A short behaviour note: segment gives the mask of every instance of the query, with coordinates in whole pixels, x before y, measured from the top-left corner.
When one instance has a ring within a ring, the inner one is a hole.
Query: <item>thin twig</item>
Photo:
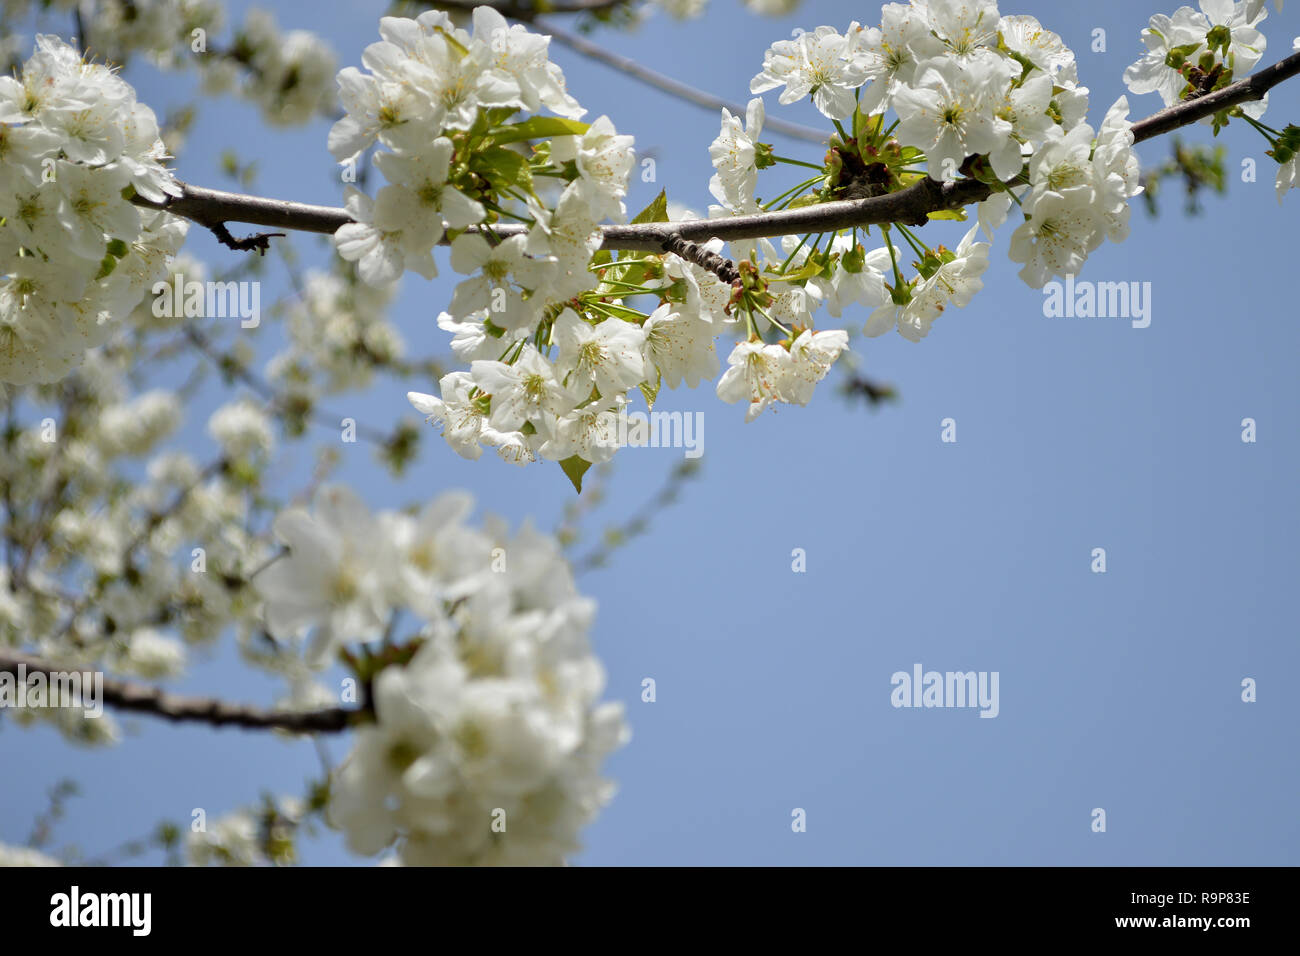
[[[743,116],[747,113],[745,105],[710,94],[645,66],[633,59],[613,52],[579,35],[568,31],[550,21],[515,13],[514,18],[531,23],[560,44],[583,56],[606,65],[620,73],[684,101],[714,112],[724,108],[734,115]],[[792,138],[826,146],[829,133],[774,117],[766,117],[763,127],[764,132],[774,132]]]

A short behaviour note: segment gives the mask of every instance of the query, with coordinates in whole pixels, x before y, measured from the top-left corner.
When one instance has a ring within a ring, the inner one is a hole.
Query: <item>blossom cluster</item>
[[[391,285],[377,286],[348,280],[345,276],[312,270],[302,278],[302,297],[290,304],[287,316],[288,347],[273,359],[268,370],[271,378],[292,393],[298,393],[300,384],[321,377],[321,392],[332,393],[367,387],[370,383],[376,366],[391,366],[405,356],[406,346],[399,332],[386,317],[395,287]]]
[[[137,101],[134,90],[107,67],[85,61],[75,49],[56,37],[42,35],[19,77],[0,77],[0,306],[0,381],[15,384],[56,381],[81,362],[87,350],[105,341],[116,319],[127,314],[139,303],[183,241],[188,223],[168,214],[141,209],[124,197],[132,193],[158,203],[179,190],[163,163],[167,158],[153,110]]]
[[[261,9],[249,10],[241,29],[236,31],[231,48],[222,57],[209,52],[196,56],[202,72],[205,92],[218,93],[236,87],[243,98],[257,105],[268,122],[277,126],[300,125],[331,111],[334,106],[332,82],[337,66],[336,56],[329,44],[310,31],[298,29],[282,33],[271,14]]]
[[[971,227],[955,248],[931,248],[901,226],[900,233],[918,257],[910,279],[898,264],[905,252],[885,228],[885,245],[869,251],[853,228],[822,239],[786,237],[780,254],[768,239],[730,245],[742,277],[723,282],[702,258],[647,254],[614,256],[600,250],[600,221],[622,221],[633,148],[603,116],[588,126],[547,56],[548,41],[479,7],[469,33],[438,12],[381,21],[381,41],[365,50],[362,71],[347,67],[338,78],[346,115],[330,133],[330,150],[344,163],[379,142],[375,163],[389,183],[373,198],[351,189],[347,202],[354,220],[334,236],[339,251],[369,283],[388,283],[407,270],[434,277],[433,247],[448,241],[452,268],[465,275],[437,324],[452,335],[452,350],[467,367],[444,375],[437,395],[413,391],[408,397],[462,457],[477,458],[485,446],[520,465],[543,457],[582,470],[618,450],[619,417],[638,394],[651,406],[663,386],[696,385],[720,370],[714,340],[728,334],[736,340],[716,389],[723,401],[745,403],[749,421],[776,402],[804,405],[849,343],[846,331],[816,329],[813,314],[824,305],[835,319],[853,305],[870,309],[863,331],[871,337],[892,329],[917,342],[946,307],[966,305],[981,287],[990,247]],[[714,217],[757,213],[797,201],[848,198],[874,186],[888,192],[928,175],[938,181],[976,175],[995,193],[979,209],[987,239],[1017,202],[1025,218],[1011,239],[1011,254],[1032,286],[1075,271],[1104,238],[1123,239],[1130,200],[1140,189],[1124,99],[1114,105],[1097,136],[1084,122],[1088,99],[1070,50],[1032,17],[1001,17],[993,0],[935,2],[884,5],[880,27],[821,28],[772,45],[751,91],[779,89],[782,104],[808,98],[836,125],[820,176],[763,204],[755,196],[759,171],[780,161],[760,139],[766,110],[756,97],[743,120],[723,110],[721,132],[712,146]],[[544,107],[572,125],[543,118],[510,121]],[[650,207],[637,221],[666,221],[666,209]],[[641,312],[637,296],[658,298],[657,306]]]
[[[1266,49],[1266,38],[1256,27],[1268,16],[1263,0],[1199,0],[1199,11],[1183,5],[1172,16],[1161,14],[1153,15],[1140,36],[1148,51],[1124,71],[1124,82],[1134,94],[1158,93],[1167,107],[1192,94],[1208,92],[1220,79],[1227,81],[1247,73],[1257,65]],[[1248,114],[1256,118],[1264,112],[1266,99],[1247,105]]]
[[[342,486],[324,486],[310,510],[292,509],[278,516],[274,530],[289,552],[256,577],[269,631],[280,640],[309,634],[308,659],[319,667],[341,651],[369,682],[375,721],[357,729],[354,748],[332,782],[329,818],[345,831],[350,849],[371,856],[393,846],[405,864],[558,864],[578,848],[577,832],[610,797],[613,789],[599,775],[600,764],[627,736],[620,704],[599,703],[606,678],[586,639],[596,606],[579,595],[555,540],[525,525],[512,537],[499,521],[487,521],[482,531],[465,524],[474,502],[467,493],[445,493],[414,515],[398,512],[371,514],[354,494]],[[394,641],[392,624],[398,608],[418,617],[421,625],[410,640]],[[381,649],[356,658],[346,643],[382,640]]]
[[[924,161],[928,177],[944,182],[969,174],[992,186],[994,194],[979,206],[979,222],[989,240],[1015,201],[1025,218],[1011,237],[1010,257],[1024,264],[1020,277],[1039,288],[1053,275],[1077,274],[1087,256],[1105,238],[1120,241],[1127,231],[1128,201],[1141,190],[1124,99],[1110,109],[1098,138],[1085,122],[1089,90],[1079,85],[1074,55],[1059,37],[1030,16],[1001,16],[994,1],[885,4],[878,28],[853,24],[842,34],[828,26],[773,45],[751,87],[755,93],[780,88],[783,104],[809,96],[824,115],[837,122],[851,121],[854,133],[832,141],[832,149],[903,186],[915,177],[914,167]],[[893,245],[826,264],[830,286],[850,281],[872,312],[863,331],[870,337],[894,329],[910,340],[919,341],[948,305],[965,306],[980,287],[990,245],[975,241],[973,228],[954,251],[920,248],[916,277],[904,280]],[[745,130],[741,149],[714,150],[719,214],[752,212],[757,166],[753,132]],[[736,123],[725,116],[721,141],[736,142],[743,136]],[[898,119],[886,127],[883,115],[892,108]],[[892,141],[877,130],[892,130]],[[763,115],[751,105],[751,117]]]
[[[233,92],[257,107],[268,124],[278,126],[299,125],[335,111],[333,79],[337,68],[335,52],[323,38],[308,30],[281,31],[270,12],[257,8],[249,9],[243,21],[234,25],[227,42],[218,38],[228,19],[224,0],[98,0],[90,4],[75,0],[42,0],[38,7],[57,11],[71,22],[75,12],[82,48],[115,68],[126,68],[139,56],[162,70],[197,70],[203,92],[214,96]],[[0,26],[7,34],[32,14],[27,0],[8,0],[0,6]],[[183,131],[168,130],[168,141],[174,148]]]
[[[585,112],[564,89],[563,75],[547,56],[549,39],[506,24],[499,14],[485,6],[474,11],[471,34],[439,13],[381,21],[381,38],[362,56],[367,72],[348,67],[338,77],[346,115],[330,133],[330,149],[344,163],[378,141],[375,164],[389,182],[373,199],[353,189],[346,200],[355,220],[334,236],[339,251],[371,283],[387,283],[408,269],[431,278],[437,273],[431,250],[438,241],[449,240],[451,268],[464,275],[438,325],[453,334],[452,349],[468,367],[442,377],[439,396],[413,392],[409,397],[464,457],[477,458],[486,445],[516,464],[545,459],[585,464],[607,460],[618,447],[618,415],[638,393],[652,403],[661,386],[695,385],[719,371],[714,339],[738,321],[731,302],[734,290],[709,271],[674,257],[613,257],[600,252],[599,222],[626,220],[627,181],[635,160],[631,141],[602,116],[589,124],[577,122]],[[764,394],[802,402],[844,346],[843,337],[809,334],[795,359],[762,363],[737,351],[720,386],[725,394]],[[659,297],[659,306],[643,313],[627,301],[639,294]],[[503,218],[526,223],[501,237]],[[515,118],[544,108],[557,117]]]
[[[1257,27],[1268,15],[1264,0],[1200,0],[1198,10],[1183,5],[1172,15],[1154,14],[1141,35],[1148,52],[1124,71],[1125,83],[1134,94],[1158,93],[1167,107],[1190,97],[1204,95],[1229,84],[1257,66],[1267,47],[1266,38]],[[1281,134],[1258,123],[1269,105],[1267,92],[1261,99],[1240,104],[1241,115],[1268,139],[1272,148],[1268,152],[1279,164],[1275,185],[1279,203],[1287,191],[1300,185],[1296,159],[1300,146],[1300,128],[1290,124]],[[1225,119],[1217,114],[1201,120],[1218,131]],[[1300,36],[1293,41],[1293,51],[1300,52]]]
[[[233,625],[250,631],[258,624],[260,607],[242,582],[274,552],[251,522],[248,485],[269,455],[273,438],[266,413],[241,398],[215,410],[207,426],[221,453],[216,465],[205,466],[186,453],[165,448],[181,427],[181,394],[163,388],[134,392],[128,377],[133,353],[122,344],[143,330],[119,327],[108,346],[92,350],[72,378],[58,385],[24,388],[38,420],[16,423],[0,455],[0,481],[12,503],[8,531],[17,544],[0,566],[0,647],[24,648],[69,670],[99,670],[151,682],[178,677],[190,661],[189,645],[211,641]],[[120,734],[110,713],[88,720],[77,707],[6,710],[4,716],[17,723],[48,722],[77,744],[109,744]],[[58,417],[41,419],[61,396],[67,396]]]

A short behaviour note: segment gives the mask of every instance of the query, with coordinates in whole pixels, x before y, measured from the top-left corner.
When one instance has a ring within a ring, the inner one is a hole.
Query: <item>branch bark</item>
[[[942,184],[927,177],[904,189],[878,197],[837,201],[791,210],[725,218],[674,222],[602,226],[603,249],[660,252],[676,237],[699,244],[715,237],[726,241],[745,240],[899,222],[907,224],[924,224],[929,212],[959,208],[988,198],[990,187],[970,178]],[[163,208],[207,227],[232,222],[329,234],[353,220],[344,209],[250,196],[181,183],[182,195],[159,205],[137,196],[134,202],[144,207]],[[1193,123],[1220,110],[1262,98],[1269,89],[1300,73],[1300,53],[1296,53],[1257,73],[1209,95],[1173,105],[1133,124],[1134,142],[1141,142]],[[492,233],[502,238],[527,231],[523,224],[494,224]]]
[[[336,733],[347,729],[360,711],[341,708],[304,711],[263,710],[252,706],[230,703],[214,698],[190,697],[169,693],[155,687],[106,678],[103,682],[102,702],[119,710],[146,714],[174,722],[196,722],[218,727],[235,726],[247,729],[278,729],[295,733]],[[28,675],[40,673],[48,677],[51,673],[84,668],[65,668],[39,658],[10,652],[0,653],[0,673],[7,672],[17,676],[20,664]]]

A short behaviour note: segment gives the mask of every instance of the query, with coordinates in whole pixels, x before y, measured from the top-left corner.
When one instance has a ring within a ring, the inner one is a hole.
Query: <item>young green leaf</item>
[[[583,475],[591,467],[591,463],[575,455],[560,461],[560,466],[575,488],[576,492],[581,493]]]

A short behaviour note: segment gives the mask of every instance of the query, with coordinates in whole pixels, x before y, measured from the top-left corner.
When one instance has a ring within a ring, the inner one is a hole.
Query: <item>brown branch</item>
[[[337,708],[306,711],[263,710],[247,705],[233,704],[214,698],[189,697],[168,693],[156,687],[104,678],[102,692],[102,702],[119,710],[150,715],[170,721],[203,723],[218,727],[235,726],[247,729],[278,729],[296,733],[336,733],[347,729],[362,711]],[[20,666],[29,674],[41,673],[48,677],[51,673],[72,670],[38,658],[11,652],[2,652],[0,656],[0,673],[7,672],[17,676]]]
[[[604,249],[661,252],[672,235],[697,244],[713,238],[735,241],[894,223],[922,225],[930,212],[954,209],[987,199],[991,187],[971,178],[941,183],[927,177],[899,191],[876,197],[828,202],[796,209],[725,218],[658,223],[601,226]],[[346,210],[249,196],[180,183],[182,195],[159,205],[136,196],[136,204],[167,210],[202,224],[231,221],[327,234],[352,221]],[[1259,99],[1274,86],[1300,73],[1300,52],[1256,74],[1206,96],[1176,104],[1132,125],[1135,142],[1142,142],[1241,103]],[[503,238],[527,231],[523,224],[500,224],[492,226],[492,236]]]
[[[671,234],[663,239],[661,246],[662,251],[670,253],[695,264],[717,275],[720,280],[730,285],[741,277],[737,266],[730,260],[695,243],[687,241],[677,234]]]
[[[187,184],[178,180],[177,184],[182,190],[182,195],[158,203],[137,195],[131,200],[137,205],[148,208],[163,209],[208,228],[228,222],[237,222],[302,231],[332,234],[341,226],[353,221],[345,209],[257,197]]]
[[[1294,53],[1275,64],[1215,92],[1170,106],[1134,124],[1131,128],[1137,143],[1171,131],[1228,108],[1246,102],[1260,100],[1271,88],[1300,73],[1300,53]]]

